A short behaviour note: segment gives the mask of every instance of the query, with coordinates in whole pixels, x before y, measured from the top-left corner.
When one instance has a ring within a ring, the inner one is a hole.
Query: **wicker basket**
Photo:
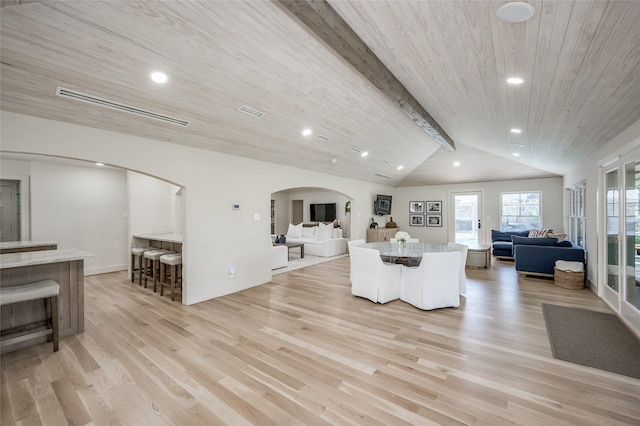
[[[560,270],[554,267],[554,284],[562,288],[569,289],[580,289],[584,288],[584,271],[578,272],[566,271]]]

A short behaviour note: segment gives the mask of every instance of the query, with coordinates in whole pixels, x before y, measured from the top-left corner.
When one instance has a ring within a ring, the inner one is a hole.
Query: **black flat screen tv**
[[[391,211],[392,197],[385,195],[377,195],[376,201],[374,203],[374,214],[381,216],[386,215],[390,215]]]
[[[336,203],[326,203],[322,204],[310,204],[310,220],[313,222],[331,222],[337,218],[336,213]]]

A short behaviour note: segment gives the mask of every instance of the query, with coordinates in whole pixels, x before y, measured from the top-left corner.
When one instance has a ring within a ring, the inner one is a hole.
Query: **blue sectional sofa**
[[[549,276],[553,278],[555,262],[559,260],[572,261],[585,263],[585,252],[583,248],[565,239],[560,241],[556,238],[530,238],[518,236],[512,236],[513,250],[513,254],[515,262],[515,269],[519,274],[530,275]]]
[[[529,230],[521,231],[507,231],[491,230],[492,246],[492,253],[494,257],[513,259],[513,249],[512,236],[528,237],[529,233]]]

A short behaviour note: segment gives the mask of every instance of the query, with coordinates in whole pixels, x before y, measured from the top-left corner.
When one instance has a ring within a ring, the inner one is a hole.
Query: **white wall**
[[[597,205],[598,195],[602,196],[600,191],[598,178],[600,166],[611,162],[640,146],[640,119],[634,124],[618,135],[604,142],[602,148],[568,171],[564,177],[564,186],[568,188],[581,181],[586,179],[586,202],[585,206],[586,214],[586,247],[588,255],[588,275],[593,290],[597,292],[597,288],[600,284],[598,274],[601,259],[598,245],[601,241],[600,235],[604,235],[604,230],[600,231]]]
[[[130,235],[141,234],[182,234],[182,224],[176,213],[176,195],[181,188],[168,182],[138,173],[128,171],[129,195]]]
[[[85,262],[85,273],[89,275],[126,269],[128,260],[127,221],[126,174],[123,170],[78,166],[38,161],[8,161],[2,160],[2,178],[17,172],[29,174],[30,180],[31,206],[29,220],[31,233],[22,239],[57,241],[60,249],[67,248],[78,248],[94,254],[94,258]]]
[[[166,180],[183,188],[183,253],[185,286],[183,300],[188,305],[271,281],[270,256],[270,198],[272,193],[291,188],[293,182],[299,187],[321,187],[344,194],[352,199],[352,238],[364,238],[371,209],[371,202],[377,193],[393,193],[391,187],[354,180],[177,145],[169,143],[1,111],[2,151],[52,155],[101,162]],[[234,267],[236,272],[233,278],[228,275],[228,267]],[[241,204],[240,210],[233,210],[233,204]],[[128,243],[121,249],[128,255]]]
[[[392,216],[394,221],[402,230],[406,231],[414,238],[418,238],[422,241],[438,243],[445,243],[452,240],[454,230],[451,225],[451,196],[452,192],[479,191],[482,195],[482,228],[481,243],[490,244],[491,240],[491,229],[500,229],[500,196],[502,192],[540,191],[542,195],[542,226],[552,229],[556,232],[564,232],[563,209],[563,192],[562,177],[553,178],[484,182],[449,185],[442,185],[395,188],[392,204]],[[409,205],[410,201],[442,201],[443,210],[442,217],[443,227],[412,227],[409,223]]]

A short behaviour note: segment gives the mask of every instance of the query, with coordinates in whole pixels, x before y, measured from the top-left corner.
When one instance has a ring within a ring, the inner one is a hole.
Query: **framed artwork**
[[[426,217],[427,222],[426,225],[428,227],[441,227],[442,225],[442,216],[438,214],[437,215],[433,214],[427,214]]]
[[[410,202],[409,211],[411,213],[418,213],[423,214],[425,211],[425,202],[423,201],[412,201]]]
[[[442,201],[426,201],[426,213],[429,214],[441,214],[442,212]]]
[[[422,214],[410,214],[410,226],[424,226],[424,220],[425,216]]]

